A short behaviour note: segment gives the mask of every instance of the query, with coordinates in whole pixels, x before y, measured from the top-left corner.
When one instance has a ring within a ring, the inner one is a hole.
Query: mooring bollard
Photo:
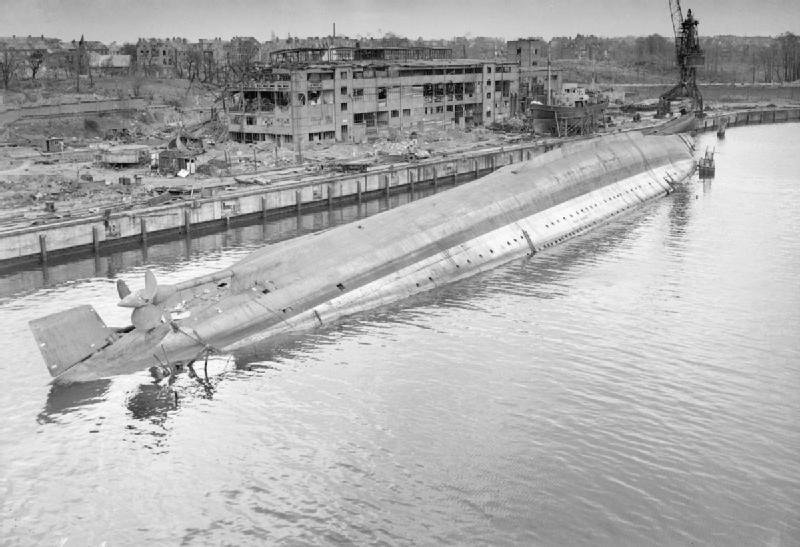
[[[40,252],[41,262],[46,265],[48,257],[47,254],[47,249],[46,234],[39,234],[39,240]]]
[[[100,249],[100,241],[99,226],[93,226],[92,229],[93,251],[96,256],[99,255]]]

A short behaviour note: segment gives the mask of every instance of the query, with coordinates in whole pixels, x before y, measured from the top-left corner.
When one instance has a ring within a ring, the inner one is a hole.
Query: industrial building
[[[357,47],[302,48],[272,52],[270,66],[263,68],[250,84],[234,91],[229,132],[233,139],[240,142],[272,141],[281,144],[324,142],[359,142],[439,128],[488,126],[516,115],[518,111],[518,65],[512,62],[460,59],[453,59],[451,50],[444,48],[420,47],[395,47],[363,48]]]
[[[563,84],[563,71],[550,66],[549,59],[549,43],[538,37],[530,37],[506,42],[506,61],[516,63],[519,68],[519,96],[527,100],[547,104],[552,104],[554,94],[560,90]]]

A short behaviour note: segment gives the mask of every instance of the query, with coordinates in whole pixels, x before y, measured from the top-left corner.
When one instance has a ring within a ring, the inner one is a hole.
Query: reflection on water
[[[4,280],[0,335],[15,361],[0,362],[4,382],[0,426],[0,537],[12,544],[328,544],[793,545],[800,536],[800,374],[800,269],[798,155],[793,150],[800,124],[731,129],[717,148],[717,177],[712,181],[694,180],[671,195],[557,247],[474,277],[301,336],[209,359],[209,385],[184,375],[157,386],[146,372],[66,389],[52,386],[25,322],[52,311],[91,301],[111,325],[128,318],[117,306],[112,275],[138,285],[145,265],[139,250],[50,268],[51,285],[42,288],[41,271],[19,272]],[[183,241],[149,247],[148,265],[168,284],[226,267],[266,240],[292,236],[299,226],[288,218],[284,227],[255,225],[193,239],[188,252]],[[330,220],[323,212],[304,217],[300,224],[305,231],[324,228]],[[202,362],[194,368],[203,381]]]
[[[39,416],[41,421],[53,421],[58,415],[74,411],[79,407],[98,403],[103,401],[110,385],[110,380],[98,380],[71,385],[51,384],[45,406]]]

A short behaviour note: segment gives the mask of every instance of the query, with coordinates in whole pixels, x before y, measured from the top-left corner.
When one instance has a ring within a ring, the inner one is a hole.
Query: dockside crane
[[[684,19],[679,0],[669,0],[669,4],[675,39],[676,55],[679,72],[679,82],[673,88],[661,95],[658,106],[657,113],[658,118],[670,112],[670,101],[682,98],[691,98],[694,104],[694,111],[702,116],[703,108],[703,100],[696,83],[696,69],[705,64],[705,56],[703,51],[700,47],[697,28],[699,21],[694,18],[691,9],[688,10]]]

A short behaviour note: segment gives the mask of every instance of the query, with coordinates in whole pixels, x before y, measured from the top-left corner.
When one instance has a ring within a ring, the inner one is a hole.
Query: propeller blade
[[[155,276],[152,271],[148,269],[145,273],[145,287],[141,293],[142,298],[148,301],[152,301],[156,294],[158,289],[158,285]]]
[[[122,279],[118,279],[116,283],[117,290],[119,297],[121,300],[131,294],[131,291],[128,286],[126,282]]]

